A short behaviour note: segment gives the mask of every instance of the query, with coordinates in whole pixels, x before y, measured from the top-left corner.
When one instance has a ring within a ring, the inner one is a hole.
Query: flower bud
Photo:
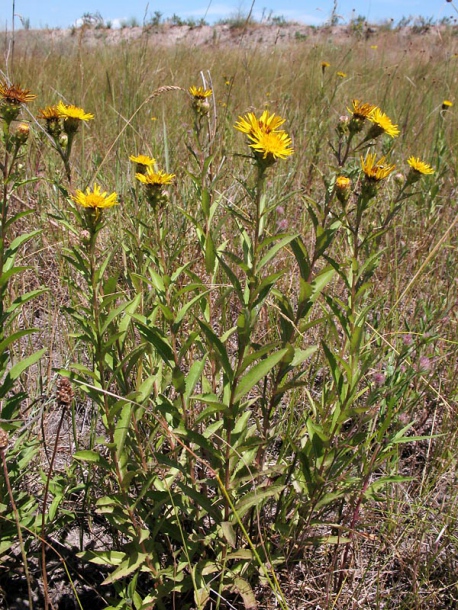
[[[336,195],[341,204],[345,206],[351,194],[351,190],[352,184],[351,180],[347,177],[343,176],[337,176],[335,184],[335,189]]]
[[[29,135],[30,129],[28,124],[26,123],[20,123],[16,130],[14,134],[14,139],[18,146],[26,143],[29,137]]]

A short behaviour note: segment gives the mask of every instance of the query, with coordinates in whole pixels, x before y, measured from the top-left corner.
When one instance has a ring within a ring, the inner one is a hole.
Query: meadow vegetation
[[[456,28],[448,26],[423,35],[386,29],[370,36],[320,34],[284,43],[158,47],[151,36],[116,45],[86,45],[80,36],[51,43],[38,36],[23,37],[12,53],[7,35],[2,38],[0,248],[0,459],[0,591],[3,607],[145,609],[398,609],[458,608],[457,377],[457,118],[458,40]]]

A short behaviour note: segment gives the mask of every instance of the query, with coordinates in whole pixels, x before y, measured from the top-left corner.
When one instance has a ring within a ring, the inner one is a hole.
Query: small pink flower
[[[376,385],[379,386],[383,385],[385,382],[386,378],[384,374],[380,372],[376,372],[373,376],[373,380]]]
[[[277,222],[277,230],[281,232],[281,231],[285,231],[288,227],[288,221],[285,217]]]
[[[421,370],[426,371],[430,371],[432,367],[432,364],[431,359],[426,356],[421,356],[419,362],[419,366]]]

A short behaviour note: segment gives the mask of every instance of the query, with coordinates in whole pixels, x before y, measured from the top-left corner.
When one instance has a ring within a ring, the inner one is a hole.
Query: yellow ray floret
[[[282,117],[275,115],[275,113],[270,114],[266,109],[258,119],[254,113],[249,113],[243,117],[239,115],[239,119],[234,128],[241,132],[249,135],[249,136],[254,134],[260,130],[265,133],[269,133],[278,129],[285,121]]]
[[[386,158],[382,157],[379,161],[376,161],[376,153],[368,153],[365,159],[361,156],[361,165],[362,169],[366,176],[368,180],[377,182],[386,178],[395,168],[395,164],[386,164]]]
[[[352,102],[352,108],[348,108],[348,111],[353,114],[354,117],[364,119],[368,117],[377,107],[373,104],[360,102],[359,100],[355,99]]]
[[[37,117],[41,119],[44,119],[50,121],[57,121],[60,117],[61,119],[61,114],[57,106],[56,105],[52,105],[39,110]]]
[[[169,174],[161,170],[155,172],[150,166],[145,174],[136,173],[135,177],[142,183],[148,186],[163,186],[171,184],[175,178],[175,174]]]
[[[380,130],[393,138],[399,135],[400,131],[399,132],[398,126],[393,124],[390,118],[377,107],[366,117]]]
[[[117,199],[117,195],[114,191],[109,196],[107,192],[101,192],[100,187],[96,184],[94,184],[93,191],[90,191],[89,186],[86,190],[86,194],[78,189],[72,198],[75,202],[85,208],[99,209],[110,208],[119,203]]]
[[[26,89],[22,89],[20,86],[15,84],[9,85],[4,81],[0,81],[0,97],[7,102],[11,104],[17,104],[17,105],[30,102],[36,98],[36,95],[30,93],[30,90]]]
[[[191,95],[196,98],[200,99],[204,99],[211,96],[213,92],[212,89],[205,89],[201,86],[197,87],[193,86],[191,86],[188,90]]]
[[[435,170],[429,165],[418,158],[411,156],[407,161],[408,165],[411,167],[414,172],[418,172],[419,174],[428,175],[434,174]]]
[[[156,161],[155,159],[145,155],[140,154],[139,156],[130,155],[129,160],[140,165],[146,166],[150,166],[154,165]]]
[[[291,146],[292,142],[291,139],[285,131],[275,131],[265,132],[259,129],[254,134],[248,136],[253,141],[249,145],[253,150],[261,155],[263,159],[284,159],[293,154],[294,150]]]
[[[93,119],[94,115],[91,113],[86,113],[83,109],[73,105],[65,105],[61,100],[57,106],[57,108],[61,117],[65,119],[76,119],[82,121],[87,121]]]

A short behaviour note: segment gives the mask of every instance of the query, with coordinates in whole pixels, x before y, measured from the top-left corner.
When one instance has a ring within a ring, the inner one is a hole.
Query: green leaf
[[[261,361],[252,368],[249,371],[237,384],[234,394],[233,399],[236,404],[239,400],[244,396],[263,378],[276,366],[287,352],[288,350],[285,348],[269,356]]]
[[[120,416],[116,423],[115,431],[113,436],[116,448],[116,455],[119,460],[124,450],[124,447],[127,435],[130,425],[131,416],[134,405],[130,402],[123,405]]]
[[[107,551],[87,551],[81,552],[76,554],[76,556],[86,561],[93,563],[97,565],[119,566],[126,557],[126,553],[118,551],[112,550]]]
[[[311,269],[311,265],[306,246],[305,245],[300,237],[296,237],[291,243],[291,248],[293,252],[299,267],[301,278],[306,281],[308,281],[310,277]]]
[[[39,329],[33,328],[29,328],[12,333],[12,334],[4,339],[0,344],[0,355],[4,352],[7,347],[22,337],[33,333],[38,332]]]
[[[169,366],[173,366],[174,357],[173,355],[173,351],[168,341],[162,333],[159,328],[152,326],[148,326],[143,322],[139,320],[135,315],[136,324],[141,334],[147,341],[153,345],[161,357]]]
[[[111,575],[106,578],[101,584],[104,585],[110,584],[126,577],[140,568],[145,562],[148,556],[146,553],[139,552],[136,548],[131,548],[126,558]]]
[[[230,382],[232,380],[234,375],[229,359],[226,349],[222,341],[220,340],[207,323],[197,318],[197,321],[206,337],[210,345],[215,351],[219,357],[221,364],[226,375]]]
[[[111,470],[111,466],[109,462],[103,457],[95,451],[89,450],[82,450],[74,453],[73,458],[77,460],[89,463],[93,463],[107,470]]]
[[[236,535],[233,524],[227,521],[223,521],[220,525],[223,536],[232,548],[236,548]]]
[[[202,374],[207,358],[207,354],[200,360],[195,360],[191,366],[185,380],[185,391],[184,395],[187,401],[192,394]]]
[[[298,235],[287,235],[279,240],[263,257],[259,262],[257,267],[258,273],[277,253],[277,252],[294,240],[298,239]]]
[[[235,506],[235,510],[241,519],[252,507],[259,507],[264,500],[271,498],[282,492],[285,487],[284,485],[275,484],[263,489],[257,489],[246,494]]]
[[[254,593],[249,583],[244,579],[240,577],[236,577],[233,582],[231,589],[236,592],[242,597],[245,610],[256,610],[258,607]]]
[[[45,354],[48,349],[44,348],[15,364],[8,372],[6,376],[0,389],[0,398],[2,398],[9,392],[12,387],[14,383],[23,372],[38,361]]]
[[[173,321],[175,327],[178,329],[178,327],[188,310],[197,302],[210,292],[210,290],[207,290],[202,293],[198,294],[189,301],[181,308]]]
[[[11,277],[20,273],[28,269],[30,269],[30,267],[26,266],[20,266],[16,267],[11,267],[7,270],[4,270],[0,277],[0,287],[1,287],[7,284]]]

